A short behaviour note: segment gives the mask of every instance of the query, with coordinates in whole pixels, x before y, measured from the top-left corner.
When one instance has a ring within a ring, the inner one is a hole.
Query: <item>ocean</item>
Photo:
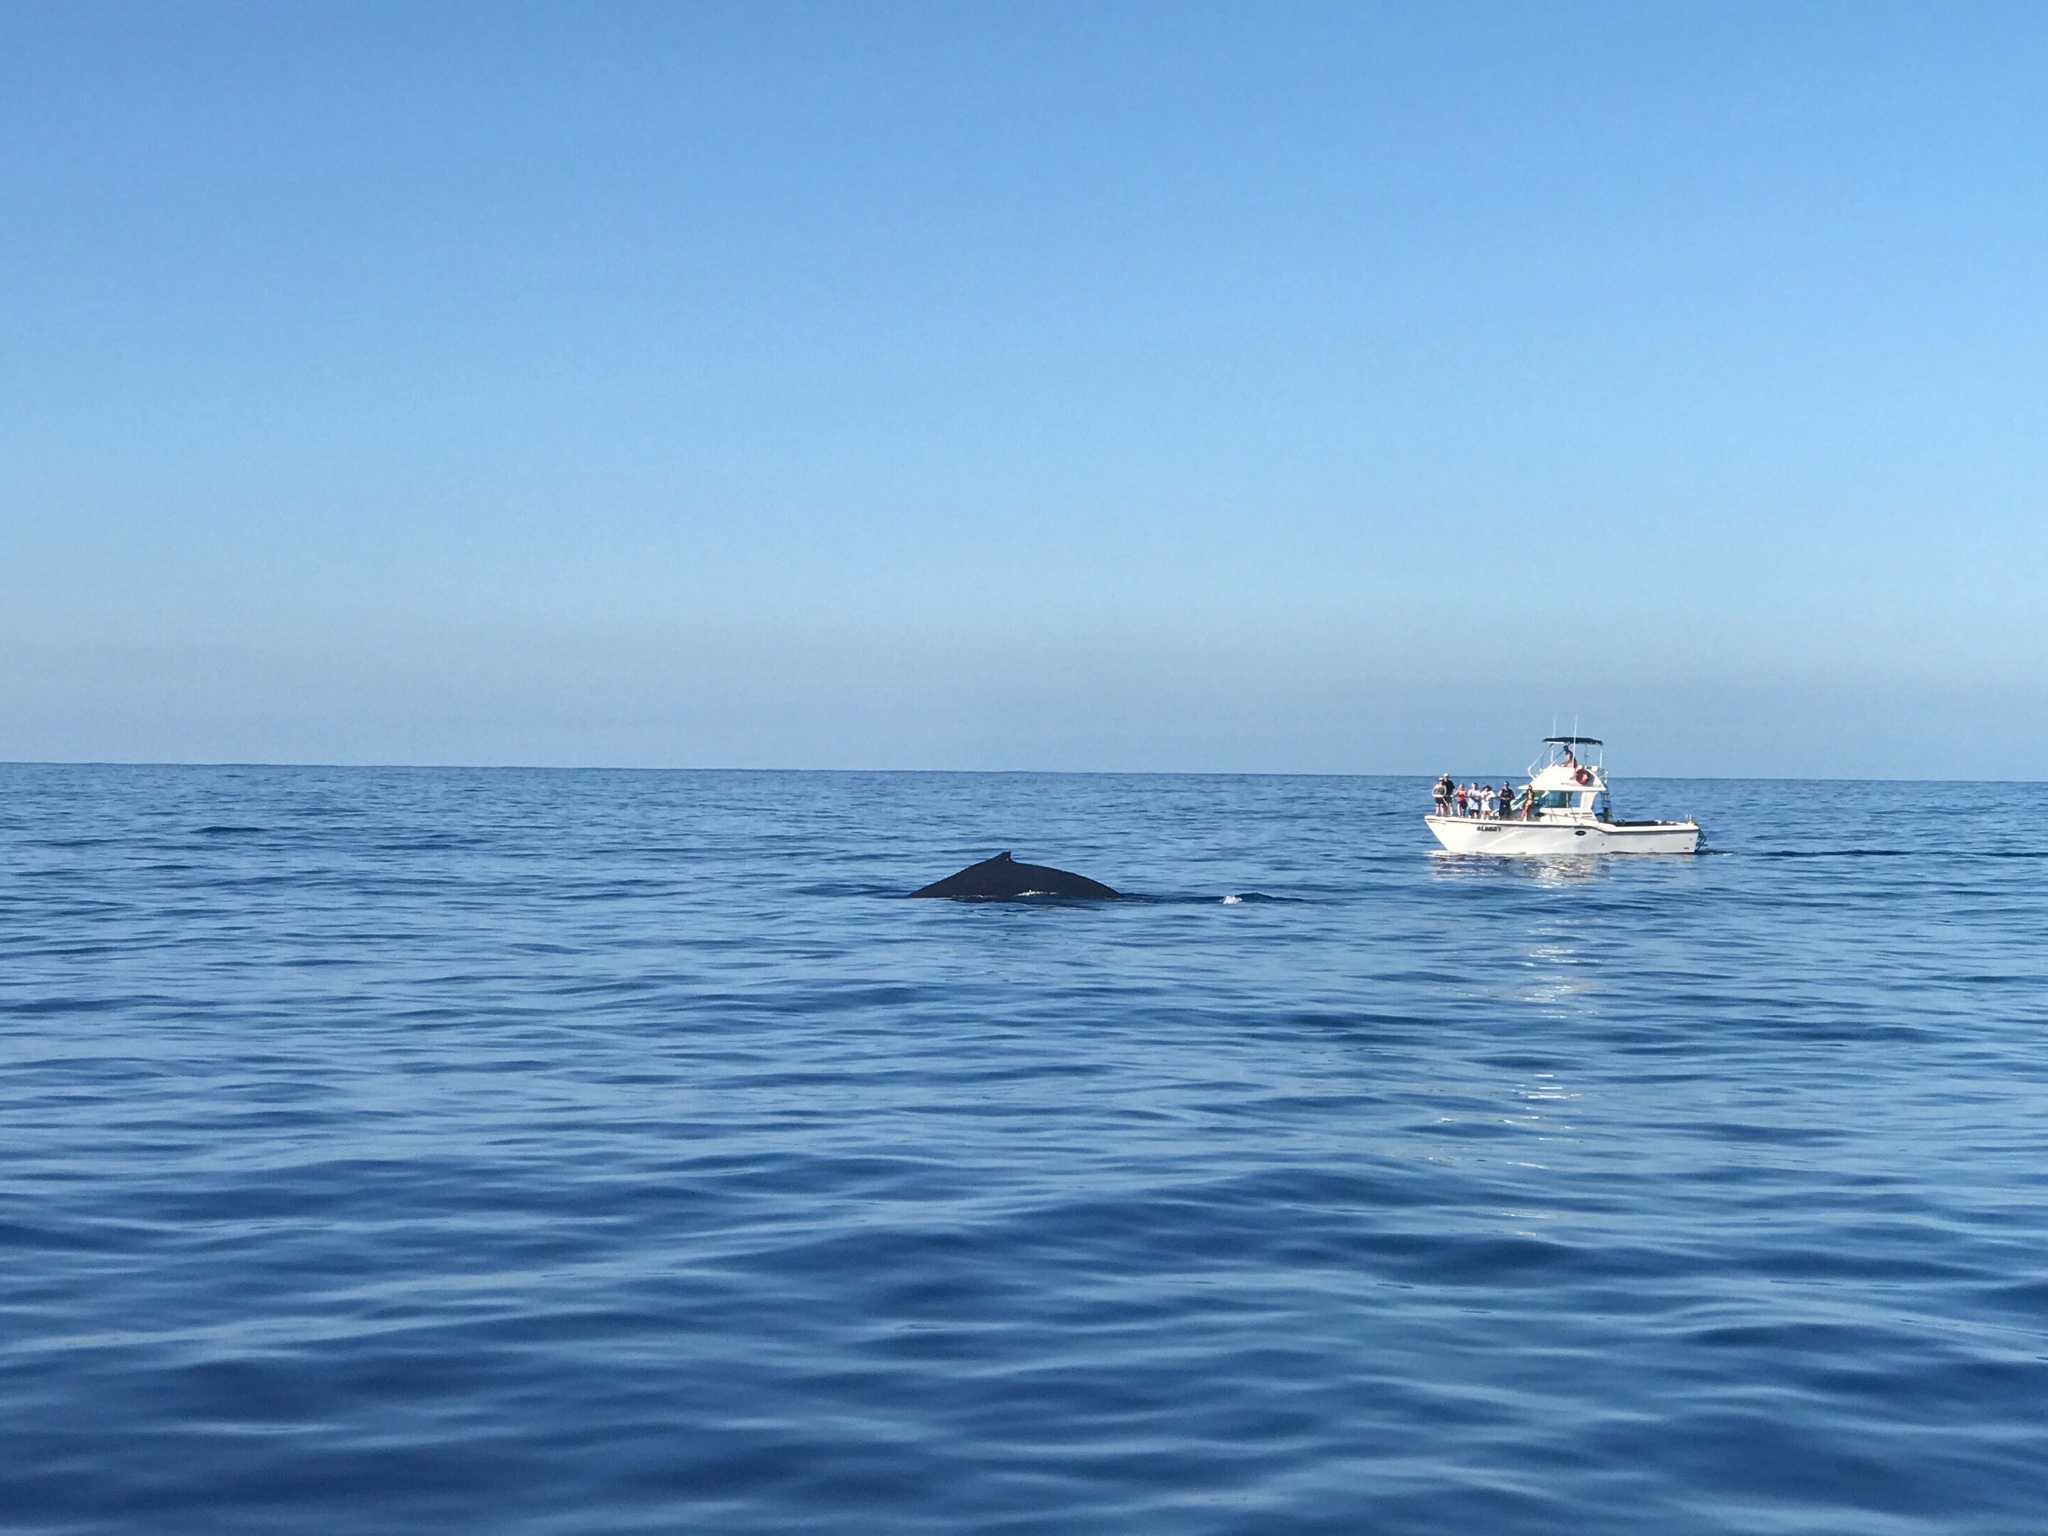
[[[0,767],[0,1530],[23,1533],[1137,1532],[2033,1533],[2048,1525],[2048,793],[2040,785],[1618,780],[1621,812],[1700,817],[1710,853],[1577,864],[1447,858],[1424,832],[1429,778],[81,767]],[[975,905],[902,899],[906,891],[1002,849],[1104,880],[1141,901]]]

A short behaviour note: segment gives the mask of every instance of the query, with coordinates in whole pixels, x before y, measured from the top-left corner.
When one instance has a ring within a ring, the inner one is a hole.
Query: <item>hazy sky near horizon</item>
[[[1616,772],[2048,777],[2048,18],[2039,5],[227,5],[64,4],[0,10],[0,758],[1460,772],[1519,768],[1554,720],[1605,735]]]

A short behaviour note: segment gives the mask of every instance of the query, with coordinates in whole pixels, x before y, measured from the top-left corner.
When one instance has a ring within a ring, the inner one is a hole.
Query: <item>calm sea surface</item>
[[[1715,853],[1574,867],[1433,855],[1422,779],[81,768],[0,767],[0,1526],[11,1532],[1644,1532],[2034,1533],[2048,1528],[2048,803],[2040,786],[1625,780],[1626,814],[1699,814]],[[1109,905],[905,902],[900,893],[1005,848],[1151,898]]]

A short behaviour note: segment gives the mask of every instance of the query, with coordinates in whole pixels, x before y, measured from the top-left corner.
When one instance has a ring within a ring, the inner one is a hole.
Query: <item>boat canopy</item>
[[[1528,770],[1534,788],[1541,792],[1560,790],[1591,790],[1602,793],[1606,790],[1603,765],[1604,743],[1598,738],[1569,735],[1544,738],[1542,752]],[[1582,754],[1579,749],[1593,749]]]

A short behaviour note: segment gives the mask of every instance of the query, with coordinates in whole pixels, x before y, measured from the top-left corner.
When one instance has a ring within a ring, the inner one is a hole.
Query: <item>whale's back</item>
[[[947,898],[966,900],[1009,900],[1035,896],[1096,899],[1118,899],[1121,894],[1109,886],[1080,875],[1050,867],[1016,862],[1010,852],[1006,851],[910,893],[912,897]]]

